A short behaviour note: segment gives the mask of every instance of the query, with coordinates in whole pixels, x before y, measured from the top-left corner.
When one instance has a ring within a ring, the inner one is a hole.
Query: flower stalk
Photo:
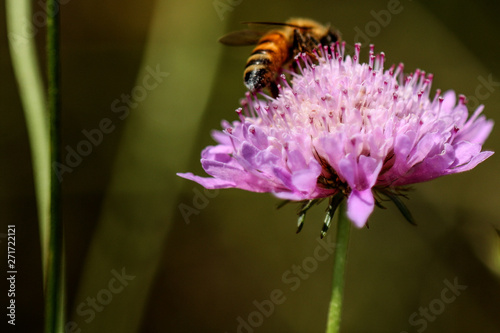
[[[45,281],[47,273],[46,260],[48,249],[49,211],[50,181],[50,163],[48,113],[47,109],[45,88],[43,82],[41,69],[38,62],[34,34],[26,34],[25,23],[31,19],[33,14],[31,0],[6,0],[6,20],[9,39],[9,45],[13,70],[15,75],[24,114],[30,146],[33,172],[33,177],[37,206],[40,237],[43,276]]]
[[[342,308],[342,304],[344,289],[344,282],[346,261],[351,223],[347,217],[345,201],[342,201],[338,210],[338,220],[336,240],[336,248],[334,256],[333,276],[332,285],[332,293],[329,308],[326,333],[336,333],[340,331],[340,327]]]
[[[51,172],[49,246],[47,261],[48,272],[45,286],[46,290],[45,295],[46,304],[45,311],[45,332],[63,332],[65,312],[64,307],[64,290],[65,286],[64,279],[63,244],[63,230],[61,212],[61,184],[53,167]],[[59,3],[55,0],[47,0],[47,37],[46,41],[47,63],[48,93],[48,103],[50,130],[50,160],[52,166],[60,162],[60,155],[61,138],[60,131],[61,109],[60,80],[59,17]]]

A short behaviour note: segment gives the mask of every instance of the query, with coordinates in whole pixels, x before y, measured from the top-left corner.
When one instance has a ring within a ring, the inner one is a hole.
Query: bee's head
[[[335,31],[330,28],[329,27],[328,32],[325,36],[320,39],[320,43],[323,45],[329,45],[338,41],[340,41],[340,35],[338,31]]]

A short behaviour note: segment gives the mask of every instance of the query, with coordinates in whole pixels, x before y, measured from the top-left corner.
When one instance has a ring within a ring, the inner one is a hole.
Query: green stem
[[[35,41],[35,33],[26,30],[26,25],[33,17],[32,0],[6,0],[6,19],[11,60],[24,113],[30,144],[34,182],[37,205],[40,237],[42,265],[44,281],[46,280],[47,270],[48,240],[49,227],[50,173],[49,131],[45,90],[42,78],[42,72],[38,62]]]
[[[65,315],[64,306],[64,296],[63,241],[63,231],[61,213],[61,183],[58,177],[57,170],[54,166],[61,163],[60,158],[60,148],[61,144],[60,129],[61,108],[60,83],[59,20],[59,3],[55,0],[47,0],[47,41],[46,45],[47,57],[48,89],[48,103],[50,127],[50,144],[51,178],[50,222],[49,239],[48,272],[46,286],[46,306],[45,329],[45,333],[59,332],[63,332],[64,320]]]
[[[338,333],[340,330],[341,315],[344,285],[344,276],[349,238],[351,223],[346,215],[346,208],[345,201],[342,201],[338,210],[338,220],[336,240],[336,248],[334,258],[332,290],[327,325],[326,333]]]

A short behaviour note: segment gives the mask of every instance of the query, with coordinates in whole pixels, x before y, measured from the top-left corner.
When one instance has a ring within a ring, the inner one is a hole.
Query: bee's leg
[[[315,37],[308,35],[307,35],[305,39],[305,47],[306,52],[311,53],[314,49],[318,49],[317,48],[320,43]]]
[[[295,59],[295,57],[305,51],[304,47],[306,43],[305,40],[305,36],[301,33],[299,29],[295,29],[294,32],[292,48],[290,50],[290,56],[289,54],[290,59]],[[290,65],[291,69],[296,73],[298,69],[297,64],[294,60]]]
[[[315,59],[316,58],[313,51],[320,44],[318,40],[312,36],[301,33],[299,29],[295,29],[294,32],[293,48],[292,48],[294,52],[293,57],[301,53],[305,53],[309,56]]]
[[[272,97],[275,98],[277,98],[279,94],[279,91],[277,83],[275,81],[271,81],[268,87]]]
[[[306,40],[305,36],[301,33],[299,29],[295,29],[294,31],[293,46],[292,48],[293,52],[292,57],[294,57],[303,52],[306,52]]]
[[[269,81],[268,85],[267,86],[271,95],[273,98],[277,98],[279,94],[279,85],[284,82],[282,82],[283,78],[282,79],[283,68],[279,68],[275,74],[273,78],[273,80]]]

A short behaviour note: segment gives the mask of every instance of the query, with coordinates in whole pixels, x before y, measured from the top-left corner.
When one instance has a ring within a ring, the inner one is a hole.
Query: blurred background
[[[406,72],[419,68],[435,74],[433,89],[454,90],[468,96],[470,109],[484,103],[486,117],[496,120],[500,118],[500,22],[497,17],[500,5],[494,1],[396,0],[346,1],[272,1],[233,0],[120,2],[119,1],[66,1],[61,5],[63,138],[63,157],[68,167],[63,174],[63,208],[66,242],[69,332],[324,332],[330,294],[332,255],[325,262],[313,259],[324,214],[324,205],[310,211],[301,234],[296,235],[296,205],[276,209],[279,200],[268,194],[256,194],[237,190],[205,191],[198,185],[175,176],[176,171],[204,174],[199,163],[201,149],[213,143],[209,131],[220,128],[221,119],[233,120],[244,90],[242,72],[251,47],[231,48],[216,43],[219,36],[243,28],[241,21],[284,21],[291,17],[309,17],[338,27],[346,43],[363,42],[365,54],[370,43],[386,53],[386,64],[404,62]],[[390,202],[386,210],[377,209],[370,219],[370,228],[354,229],[350,237],[342,332],[498,332],[500,297],[500,257],[499,162],[498,153],[472,171],[416,185],[407,203],[419,225],[409,225]],[[4,117],[0,123],[0,255],[6,263],[6,225],[16,224],[17,306],[16,328],[19,332],[42,332],[43,323],[43,296],[38,225],[28,136],[8,47],[5,20],[0,25],[0,108]],[[496,127],[483,149],[500,151],[500,138]],[[43,55],[45,25],[32,24],[40,51]],[[280,291],[279,303],[269,307],[269,300]],[[44,13],[40,1],[32,10]],[[7,298],[2,296],[1,308],[7,307]],[[3,278],[0,287],[5,291],[9,288]],[[5,7],[0,7],[0,16],[5,18]],[[91,141],[90,153],[84,148]],[[334,227],[328,237],[333,241]]]

